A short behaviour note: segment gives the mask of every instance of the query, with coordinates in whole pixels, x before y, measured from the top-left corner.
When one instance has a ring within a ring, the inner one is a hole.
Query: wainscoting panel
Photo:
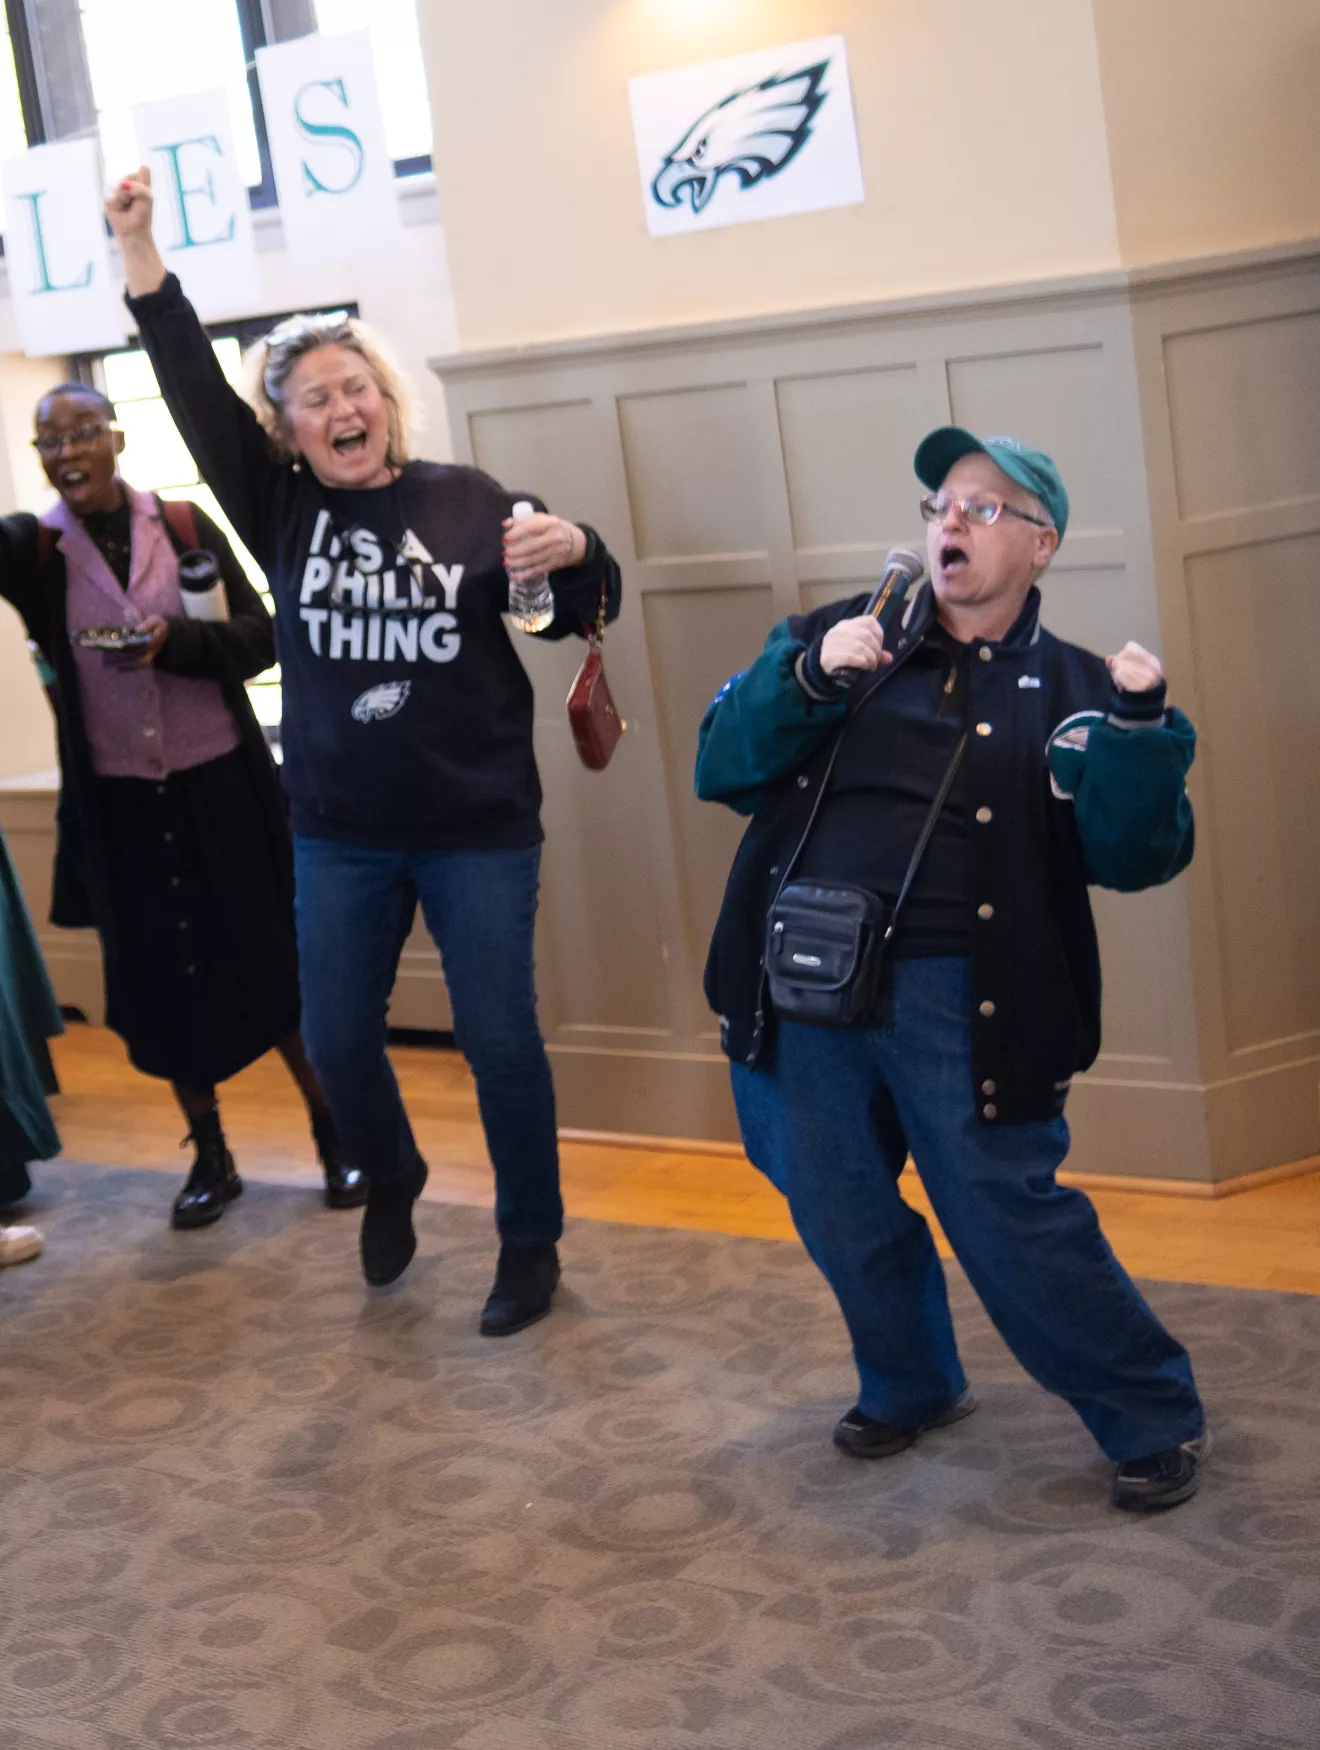
[[[518,644],[535,685],[547,801],[541,997],[566,1125],[729,1138],[736,1134],[724,1065],[699,986],[711,926],[743,821],[692,798],[692,763],[700,715],[719,684],[750,661],[777,619],[870,588],[892,543],[924,542],[910,457],[925,431],[952,418],[984,434],[1007,431],[1056,455],[1073,498],[1073,524],[1044,587],[1046,624],[1105,655],[1132,637],[1164,654],[1174,699],[1200,719],[1206,741],[1195,783],[1201,849],[1190,877],[1154,894],[1096,896],[1106,971],[1104,1054],[1074,1098],[1075,1165],[1145,1177],[1227,1178],[1255,1167],[1306,1128],[1282,1039],[1320,1026],[1316,938],[1295,900],[1305,865],[1316,866],[1315,811],[1286,823],[1278,810],[1314,762],[1319,628],[1300,600],[1316,564],[1305,544],[1271,563],[1269,592],[1254,582],[1263,557],[1218,560],[1219,549],[1253,545],[1278,493],[1289,498],[1268,538],[1311,533],[1304,497],[1316,489],[1315,362],[1306,363],[1317,263],[1288,260],[1091,282],[570,342],[433,361],[445,387],[457,452],[597,523],[624,566],[625,611],[606,643],[610,670],[630,731],[610,770],[595,777],[576,771],[561,715],[576,652]],[[1232,626],[1246,592],[1273,630],[1233,669]],[[1252,424],[1257,473],[1222,436],[1238,415]],[[1265,1092],[1222,1097],[1247,1049]],[[1288,1116],[1273,1135],[1260,1117],[1274,1072]],[[1246,923],[1252,867],[1260,873],[1269,917]],[[1286,678],[1288,692],[1262,705],[1260,668]],[[1296,443],[1307,451],[1288,471],[1280,463]],[[1222,335],[1240,326],[1244,354]]]

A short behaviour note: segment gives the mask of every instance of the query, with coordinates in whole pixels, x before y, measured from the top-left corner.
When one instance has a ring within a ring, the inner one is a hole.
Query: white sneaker
[[[0,1268],[29,1260],[38,1256],[43,1250],[44,1240],[40,1230],[30,1226],[0,1226]]]

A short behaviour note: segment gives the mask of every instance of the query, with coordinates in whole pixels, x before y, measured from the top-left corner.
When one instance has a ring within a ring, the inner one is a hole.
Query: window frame
[[[267,0],[231,0],[238,17],[261,170],[261,182],[248,188],[249,207],[254,211],[279,208],[273,171],[268,133],[255,61],[256,50],[272,43]],[[26,140],[29,147],[49,142],[49,95],[44,92],[40,63],[33,47],[33,0],[4,0],[4,8],[13,54]],[[396,180],[433,171],[433,156],[426,154],[393,161]]]

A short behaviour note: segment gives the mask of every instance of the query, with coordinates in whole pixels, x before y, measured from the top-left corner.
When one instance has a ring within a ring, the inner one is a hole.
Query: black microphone
[[[861,617],[874,617],[880,624],[888,647],[890,626],[899,618],[908,591],[922,580],[926,570],[925,558],[917,548],[897,546],[886,554],[882,576]],[[855,669],[840,669],[835,675],[835,683],[851,689],[866,671]]]
[[[883,629],[887,634],[890,623],[896,618],[909,590],[923,579],[926,568],[925,558],[918,549],[910,547],[896,547],[887,553],[881,580],[864,611],[864,617],[873,617],[880,621]]]

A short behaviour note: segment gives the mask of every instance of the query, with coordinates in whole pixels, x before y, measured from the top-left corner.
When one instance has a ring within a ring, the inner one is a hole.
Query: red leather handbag
[[[567,698],[568,715],[575,746],[583,765],[589,770],[598,771],[606,767],[627,725],[620,715],[613,699],[603,665],[603,639],[606,610],[606,591],[604,585],[596,624],[587,634],[588,652],[575,677]]]

